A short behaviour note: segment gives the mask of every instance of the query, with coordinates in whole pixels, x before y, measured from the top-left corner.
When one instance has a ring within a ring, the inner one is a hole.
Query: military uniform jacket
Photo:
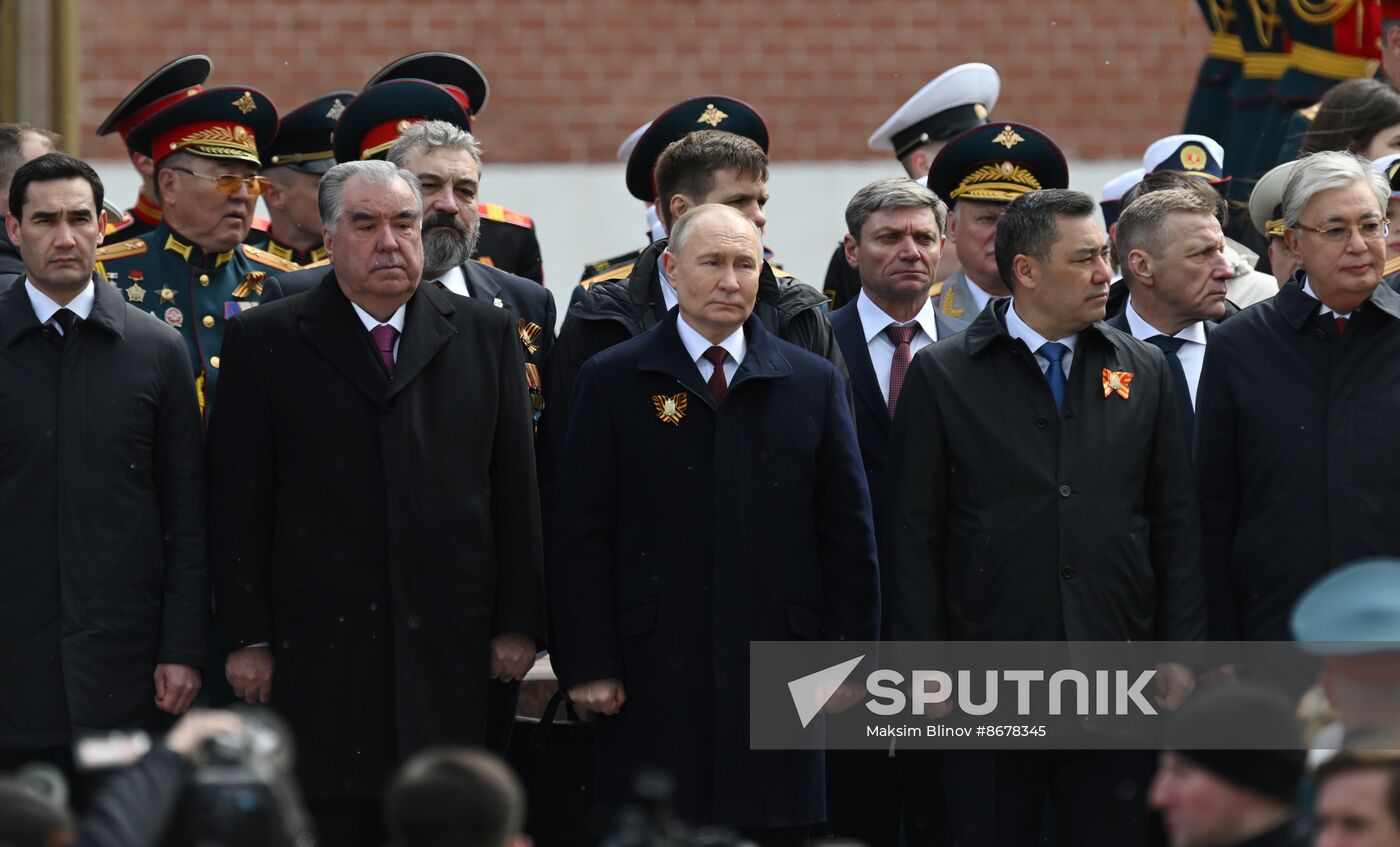
[[[940,339],[949,337],[967,328],[978,315],[974,298],[968,287],[974,284],[967,277],[965,271],[960,269],[939,286],[934,287],[931,295],[934,299],[935,320]]]
[[[1079,333],[1061,415],[1034,355],[1004,328],[1009,298],[993,300],[966,331],[916,353],[902,389],[891,432],[884,551],[893,595],[889,602],[892,637],[898,640],[1198,640],[1205,635],[1205,596],[1200,564],[1200,521],[1187,446],[1169,371],[1161,351],[1098,322]],[[1123,374],[1133,374],[1123,393],[1105,385],[1122,385]]]
[[[1202,503],[1205,567],[1209,579],[1212,640],[1288,640],[1290,609],[1308,586],[1334,568],[1368,557],[1400,555],[1400,525],[1394,518],[1395,504],[1400,501],[1400,443],[1390,435],[1400,410],[1400,324],[1400,294],[1382,283],[1352,316],[1344,334],[1337,334],[1332,316],[1320,317],[1320,303],[1302,290],[1300,272],[1275,297],[1239,313],[1211,334],[1197,396],[1195,457]]]
[[[118,288],[129,303],[156,316],[179,331],[186,344],[203,403],[214,391],[221,363],[221,346],[228,321],[242,311],[257,305],[266,279],[271,275],[297,269],[295,265],[242,243],[220,254],[207,253],[184,238],[163,221],[154,231],[142,237],[99,248],[97,272]]]
[[[302,267],[325,261],[329,258],[322,244],[318,244],[309,250],[302,250],[283,244],[275,239],[269,230],[260,230],[252,229],[244,243],[264,251],[284,261],[293,263]]]
[[[480,202],[478,206],[479,222],[479,236],[475,258],[479,261],[508,273],[544,284],[542,259],[534,223],[530,217],[492,203]]]
[[[7,545],[0,563],[0,665],[6,677],[0,688],[0,748],[64,746],[78,730],[158,729],[153,674],[157,662],[204,666],[209,608],[202,429],[184,345],[173,330],[124,302],[116,289],[98,282],[92,312],[60,345],[53,330],[41,329],[22,281],[0,294],[0,457],[0,533]]]
[[[745,826],[795,826],[825,817],[821,752],[749,750],[749,644],[751,640],[873,640],[879,617],[876,556],[867,490],[841,376],[829,362],[775,338],[754,315],[744,324],[747,352],[718,408],[679,336],[675,309],[653,329],[595,356],[581,369],[560,479],[562,503],[548,581],[555,638],[551,650],[562,687],[612,676],[623,680],[628,699],[617,716],[596,723],[601,801],[625,799],[631,770],[642,763],[663,766],[677,779],[676,810],[685,820]]]

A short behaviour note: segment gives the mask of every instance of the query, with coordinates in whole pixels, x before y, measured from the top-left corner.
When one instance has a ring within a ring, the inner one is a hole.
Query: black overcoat
[[[678,335],[675,309],[650,331],[601,352],[580,369],[559,480],[561,495],[550,562],[551,615],[556,629],[552,653],[562,686],[611,677],[622,679],[628,697],[619,714],[598,723],[599,793],[604,802],[626,795],[628,773],[641,764],[663,765],[677,779],[676,808],[688,820],[750,826],[789,826],[819,821],[825,816],[821,751],[751,751],[749,747],[749,641],[754,640],[874,640],[878,629],[878,574],[869,499],[842,378],[831,362],[774,337],[756,316],[746,322],[747,352],[718,411]],[[669,398],[681,417],[664,421]]]
[[[892,635],[896,640],[1197,640],[1205,634],[1205,598],[1199,558],[1200,527],[1191,466],[1169,372],[1161,351],[1099,322],[1079,333],[1061,416],[1033,354],[1004,328],[1009,298],[993,300],[964,332],[924,348],[915,356],[902,389],[892,431],[887,471],[885,567],[890,568]],[[1127,398],[1104,390],[1104,371],[1132,373]]]
[[[41,329],[22,279],[0,295],[0,532],[7,547],[0,566],[0,747],[22,748],[64,745],[79,730],[156,727],[153,672],[157,663],[205,664],[208,615],[208,569],[204,516],[204,464],[200,413],[185,346],[174,329],[127,303],[113,285],[96,283],[93,311],[60,346],[52,329]]]
[[[1203,559],[1209,579],[1211,638],[1217,640],[1288,640],[1291,607],[1311,583],[1333,569],[1364,557],[1400,555],[1400,524],[1394,517],[1400,498],[1400,443],[1393,434],[1400,411],[1400,294],[1382,283],[1352,316],[1345,333],[1338,335],[1332,316],[1319,317],[1320,303],[1302,290],[1300,276],[1286,284],[1275,297],[1241,312],[1214,332],[1208,345],[1197,400],[1196,460],[1204,528]]]
[[[223,383],[210,425],[211,523],[216,624],[226,650],[268,641],[276,654],[272,701],[297,734],[301,783],[310,796],[377,796],[395,764],[425,746],[482,743],[490,637],[510,631],[544,637],[543,574],[529,404],[515,320],[507,310],[421,285],[409,302],[392,380],[332,272],[307,294],[260,306],[233,320],[225,349]]]

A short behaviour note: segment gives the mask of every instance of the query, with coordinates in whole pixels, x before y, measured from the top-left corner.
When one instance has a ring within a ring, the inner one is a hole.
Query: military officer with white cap
[[[868,146],[874,152],[893,153],[911,178],[924,180],[937,153],[950,139],[962,132],[987,123],[987,117],[999,98],[1001,81],[995,69],[984,63],[967,63],[949,69],[925,85],[902,105],[869,137]],[[856,297],[860,290],[860,277],[846,259],[843,246],[839,242],[825,277],[824,291],[831,300],[833,309]],[[959,269],[957,258],[949,250],[941,261],[939,279],[945,279]]]
[[[1282,210],[1284,188],[1296,163],[1295,159],[1276,166],[1261,177],[1256,183],[1250,195],[1248,206],[1251,223],[1259,234],[1268,240],[1268,256],[1272,273],[1279,287],[1283,286],[1293,274],[1297,267],[1297,257],[1285,242],[1284,233],[1286,228]]]

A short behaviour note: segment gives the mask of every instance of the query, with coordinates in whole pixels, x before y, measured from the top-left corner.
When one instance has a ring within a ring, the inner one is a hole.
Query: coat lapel
[[[388,389],[388,397],[393,397],[404,389],[414,378],[418,376],[440,350],[458,332],[449,318],[456,310],[448,298],[431,286],[420,286],[407,305],[404,328],[400,341],[394,375]]]
[[[663,373],[674,378],[694,396],[714,408],[714,402],[707,384],[701,379],[699,371],[680,338],[676,325],[678,311],[673,311],[656,327],[645,335],[647,345],[638,361],[638,370]]]
[[[302,331],[308,341],[321,355],[374,403],[382,403],[391,380],[366,340],[365,327],[340,288],[335,275],[331,270],[305,299],[300,309]]]
[[[845,356],[852,385],[856,394],[870,409],[874,418],[880,422],[881,431],[888,432],[890,426],[889,408],[879,387],[877,376],[874,372],[864,331],[855,300],[830,315],[833,331]]]
[[[777,345],[775,336],[766,329],[759,318],[752,313],[744,325],[747,351],[729,387],[731,392],[744,383],[756,379],[774,379],[789,376],[792,372],[792,366]]]
[[[510,304],[501,294],[502,289],[495,280],[481,270],[483,266],[478,262],[469,260],[461,266],[470,293],[473,298],[508,308]]]
[[[127,315],[123,296],[115,286],[105,282],[95,283],[95,299],[92,311],[87,320],[87,324],[101,328],[117,338],[122,340]]]

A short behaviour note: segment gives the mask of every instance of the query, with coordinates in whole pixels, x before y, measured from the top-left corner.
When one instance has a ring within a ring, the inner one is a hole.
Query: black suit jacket
[[[480,745],[484,734],[490,637],[510,631],[544,637],[543,571],[528,394],[515,322],[506,310],[429,287],[419,287],[409,302],[392,380],[382,365],[359,318],[332,273],[313,292],[246,311],[231,322],[223,351],[223,379],[210,424],[211,530],[217,628],[225,650],[270,641],[277,660],[272,706],[286,717],[297,737],[301,781],[310,796],[376,796],[398,761],[424,747],[447,743]]]
[[[913,358],[892,428],[887,486],[886,564],[892,571],[892,634],[898,640],[1196,640],[1205,634],[1204,587],[1200,564],[1199,516],[1188,452],[1170,376],[1161,351],[1098,322],[1079,333],[1062,412],[1058,413],[1043,373],[1026,344],[1009,336],[1003,321],[1010,299],[994,301],[964,332],[923,349]],[[1104,370],[1133,374],[1127,398],[1104,390]]]

